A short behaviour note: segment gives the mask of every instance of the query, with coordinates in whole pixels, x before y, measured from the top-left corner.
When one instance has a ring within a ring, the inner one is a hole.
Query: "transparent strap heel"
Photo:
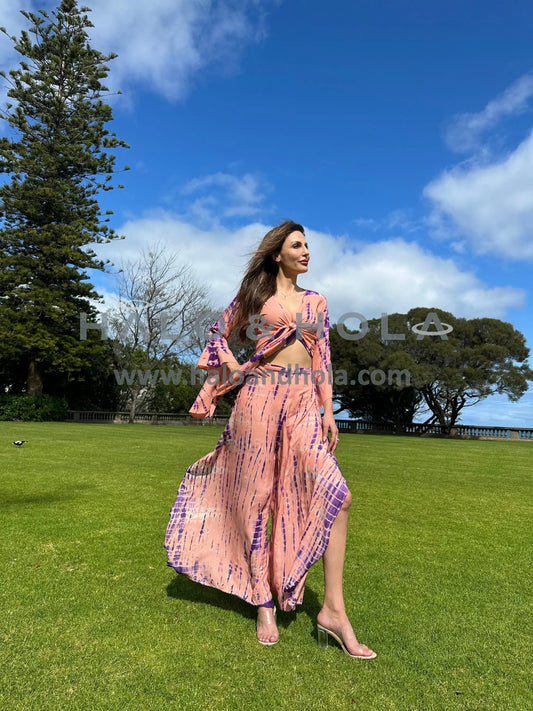
[[[350,653],[346,647],[342,638],[333,631],[323,627],[317,623],[318,643],[319,648],[327,649],[328,645],[328,636],[331,636],[341,647],[344,652],[349,656],[353,658],[366,659],[373,659],[377,656],[375,652],[371,652],[371,655],[355,654]]]
[[[327,649],[328,645],[328,633],[324,628],[317,624],[318,638],[318,647],[322,649]]]

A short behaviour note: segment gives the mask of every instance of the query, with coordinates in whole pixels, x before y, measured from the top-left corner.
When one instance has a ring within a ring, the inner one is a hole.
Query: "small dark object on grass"
[[[21,447],[24,443],[29,442],[26,440],[16,440],[18,441],[14,441],[13,444],[19,447]]]

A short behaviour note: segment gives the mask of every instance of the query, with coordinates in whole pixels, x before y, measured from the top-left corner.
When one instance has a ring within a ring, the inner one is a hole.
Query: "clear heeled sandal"
[[[261,644],[265,646],[272,646],[278,643],[279,641],[279,632],[278,634],[278,639],[274,641],[264,641],[257,638],[257,641]],[[274,622],[276,622],[276,608],[272,607],[273,616],[274,618]],[[256,636],[257,634],[257,620],[256,622]]]
[[[317,623],[318,639],[318,647],[326,650],[328,646],[328,636],[331,636],[341,647],[344,652],[349,656],[353,658],[366,659],[374,659],[377,655],[374,651],[371,655],[354,654],[350,653],[346,647],[342,638],[340,637],[334,632]]]

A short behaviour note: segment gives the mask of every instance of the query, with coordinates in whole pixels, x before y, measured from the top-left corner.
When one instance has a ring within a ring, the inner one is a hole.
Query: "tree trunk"
[[[131,392],[131,398],[129,410],[129,423],[134,423],[135,417],[138,401],[139,392],[135,389]]]
[[[41,372],[37,364],[34,360],[31,360],[28,367],[27,384],[27,389],[28,393],[33,395],[42,393],[43,389],[43,385]]]

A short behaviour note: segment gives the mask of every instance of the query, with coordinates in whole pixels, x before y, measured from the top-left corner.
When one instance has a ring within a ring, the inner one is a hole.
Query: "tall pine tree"
[[[116,158],[108,150],[128,146],[105,127],[113,119],[111,107],[102,99],[109,90],[101,83],[108,75],[107,63],[117,55],[104,55],[91,47],[87,31],[92,25],[87,15],[89,8],[79,7],[76,0],[62,0],[54,12],[22,13],[32,26],[18,37],[10,37],[22,59],[17,68],[2,76],[8,84],[9,103],[0,115],[10,126],[9,136],[0,139],[0,172],[9,173],[11,178],[0,188],[0,371],[5,389],[58,393],[68,380],[90,370],[103,356],[105,345],[93,331],[92,339],[79,340],[80,313],[96,314],[88,299],[98,298],[93,286],[88,280],[87,269],[105,270],[105,263],[98,259],[90,245],[109,241],[119,236],[108,226],[110,210],[103,213],[96,198],[101,191],[111,190]]]

